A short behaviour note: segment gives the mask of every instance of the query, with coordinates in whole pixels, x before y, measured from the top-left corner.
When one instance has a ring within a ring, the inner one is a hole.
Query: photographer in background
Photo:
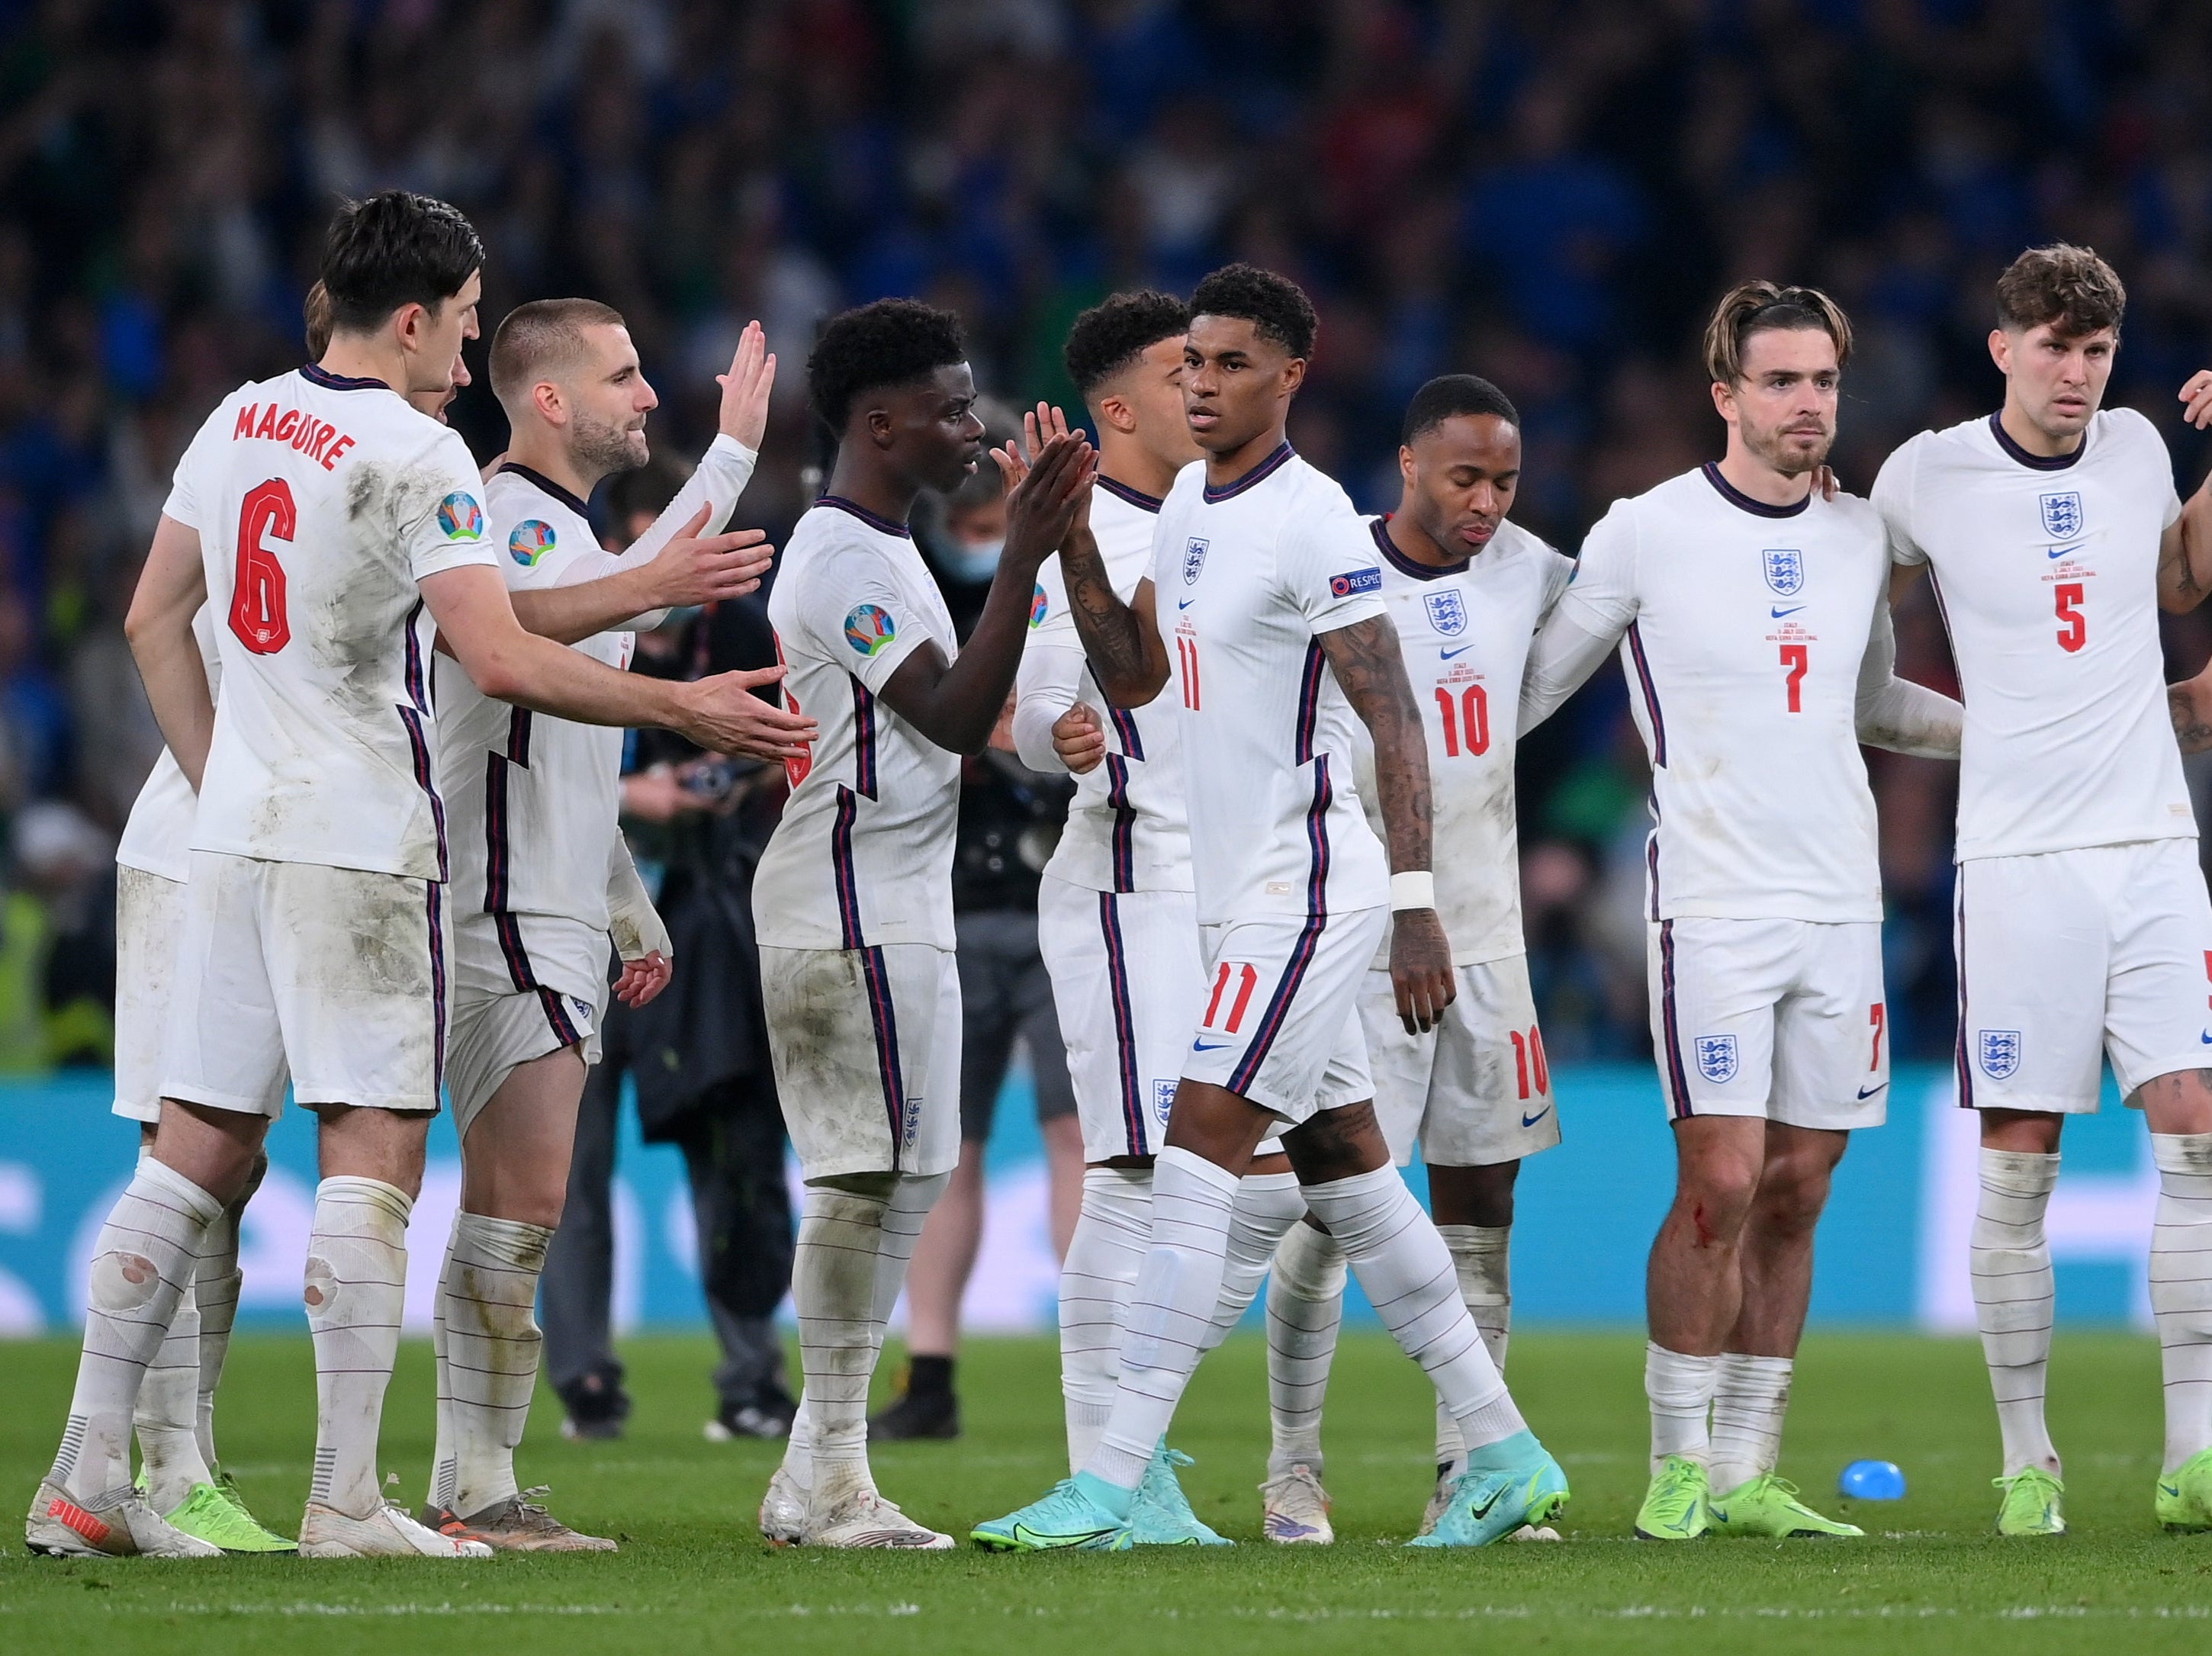
[[[987,751],[964,761],[952,886],[963,1020],[960,1161],[919,1237],[907,1282],[909,1364],[902,1396],[868,1423],[871,1440],[951,1439],[961,1430],[954,1377],[961,1305],[983,1237],[985,1148],[1018,1042],[1027,1049],[1047,1158],[1050,1241],[1056,1259],[1064,1256],[1080,1204],[1084,1153],[1050,982],[1039,953],[1036,908],[1039,877],[1065,823],[1071,780],[1029,770],[1013,753],[1011,697]],[[1007,523],[1002,478],[996,467],[987,466],[934,510],[927,496],[914,526],[963,640],[977,619],[995,570]],[[1018,440],[1019,423],[1005,407],[986,399],[975,406],[992,447]]]
[[[781,770],[705,754],[665,731],[632,732],[623,814],[636,856],[673,941],[676,971],[668,990],[641,1010],[611,1005],[603,1032],[604,1060],[592,1072],[582,1102],[566,1210],[542,1279],[547,1375],[566,1406],[565,1436],[617,1438],[630,1407],[611,1334],[613,1230],[611,1191],[623,1075],[633,1076],[644,1139],[677,1144],[685,1161],[696,1218],[699,1275],[722,1358],[713,1375],[717,1409],[705,1429],[709,1440],[786,1436],[795,1412],[774,1315],[790,1285],[794,1231],[785,1175],[785,1135],[767,1048],[750,897],[755,864],[781,810],[786,788]],[[683,679],[776,661],[763,594],[672,617],[660,630],[640,636],[632,671]],[[611,547],[626,545],[675,496],[683,478],[659,465],[620,476],[610,487]]]

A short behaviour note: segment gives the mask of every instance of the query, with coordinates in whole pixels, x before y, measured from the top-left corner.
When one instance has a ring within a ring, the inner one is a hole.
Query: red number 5
[[[2079,582],[2063,582],[2055,586],[2055,610],[2057,619],[2063,624],[2057,633],[2057,640],[2062,648],[2069,653],[2079,652],[2086,642],[2086,619],[2080,607],[2085,598],[2085,586]]]
[[[239,527],[234,593],[228,619],[231,630],[250,653],[271,655],[286,647],[290,636],[286,604],[286,579],[280,562],[263,541],[266,535],[289,542],[294,537],[296,521],[295,503],[288,483],[275,478],[253,488],[244,496]]]

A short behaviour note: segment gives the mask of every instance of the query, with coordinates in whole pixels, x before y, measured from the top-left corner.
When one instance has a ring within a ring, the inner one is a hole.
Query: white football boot
[[[759,1511],[758,1525],[761,1534],[773,1546],[781,1547],[800,1544],[805,1537],[805,1518],[810,1490],[793,1476],[787,1466],[780,1464],[772,1476]]]
[[[301,1558],[349,1558],[404,1556],[449,1559],[492,1557],[494,1549],[481,1541],[443,1535],[416,1521],[394,1502],[383,1501],[368,1516],[356,1518],[325,1503],[310,1501],[304,1510],[298,1552]]]
[[[817,1482],[809,1497],[801,1538],[804,1545],[846,1549],[880,1549],[949,1551],[956,1545],[951,1536],[938,1532],[905,1516],[901,1508],[878,1494],[863,1465],[848,1470],[827,1468],[817,1462]]]
[[[222,1549],[178,1530],[155,1513],[139,1491],[128,1486],[86,1501],[76,1501],[50,1480],[41,1482],[26,1521],[26,1544],[33,1554],[64,1557],[118,1557],[202,1558],[223,1556]]]
[[[1299,1463],[1260,1486],[1264,1503],[1263,1533],[1268,1541],[1284,1544],[1328,1545],[1335,1539],[1328,1515],[1331,1501],[1317,1476],[1309,1466]]]

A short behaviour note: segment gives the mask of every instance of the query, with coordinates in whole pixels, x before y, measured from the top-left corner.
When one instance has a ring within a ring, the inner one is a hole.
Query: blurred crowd
[[[761,317],[785,368],[761,473],[742,514],[781,535],[807,497],[822,457],[796,371],[823,313],[890,292],[925,295],[968,320],[980,381],[1008,400],[1067,396],[1057,347],[1073,314],[1116,286],[1188,284],[1231,256],[1290,271],[1315,295],[1324,328],[1292,437],[1370,509],[1393,501],[1398,410],[1425,376],[1457,368],[1494,378],[1524,411],[1528,467],[1517,516],[1569,551],[1606,505],[1717,452],[1720,434],[1693,358],[1705,307],[1727,281],[1754,275],[1826,285],[1859,326],[1836,465],[1862,491],[1895,441],[1995,406],[1998,387],[1983,346],[1995,274],[2022,245],[2057,235],[2092,244],[2118,264],[2133,295],[2114,393],[2171,430],[2185,490],[2207,459],[2174,419],[2173,392],[2212,341],[2212,5],[2185,0],[0,0],[0,801],[11,856],[0,921],[0,1068],[99,1053],[106,849],[158,746],[118,625],[175,454],[228,388],[300,359],[300,303],[333,201],[392,184],[446,196],[472,214],[489,247],[485,318],[527,296],[586,293],[625,312],[664,402],[652,430],[663,454],[694,453],[712,432],[715,372],[747,318]],[[1523,748],[1524,891],[1547,1043],[1556,1057],[1632,1055],[1644,1045],[1639,897],[1644,766],[1617,679],[1601,679]],[[1875,756],[1890,905],[1893,1023],[1904,1056],[1948,1049],[1951,776],[1932,762]],[[1932,606],[1900,618],[1904,670],[1954,689]],[[480,364],[453,417],[483,455],[503,438]],[[2201,664],[2212,624],[2170,622],[2174,666]]]

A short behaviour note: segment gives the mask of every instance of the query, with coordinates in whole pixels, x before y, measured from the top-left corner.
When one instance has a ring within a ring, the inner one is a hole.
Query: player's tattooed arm
[[[1095,471],[1095,452],[1080,438],[1063,435],[1046,443],[1028,468],[1000,452],[996,456],[1009,484],[1006,541],[981,616],[955,661],[948,664],[936,643],[925,641],[898,665],[882,687],[882,699],[927,740],[953,752],[981,754],[1000,722],[1021,660],[1038,569],[1062,541],[1077,511],[1086,503]]]
[[[208,598],[198,531],[164,514],[161,516],[125,622],[126,635],[159,726],[170,751],[197,793],[214,730],[214,707],[204,662],[192,632],[192,619]]]
[[[2212,750],[2212,667],[2205,671],[2193,678],[2167,685],[2170,715],[2179,746],[2185,755]]]
[[[1433,814],[1425,738],[1395,627],[1385,614],[1317,635],[1335,679],[1372,738],[1377,802],[1384,824],[1389,865],[1394,874],[1433,868]],[[1398,1012],[1409,1033],[1433,1028],[1456,993],[1449,945],[1434,908],[1401,910],[1393,916],[1391,971]]]

